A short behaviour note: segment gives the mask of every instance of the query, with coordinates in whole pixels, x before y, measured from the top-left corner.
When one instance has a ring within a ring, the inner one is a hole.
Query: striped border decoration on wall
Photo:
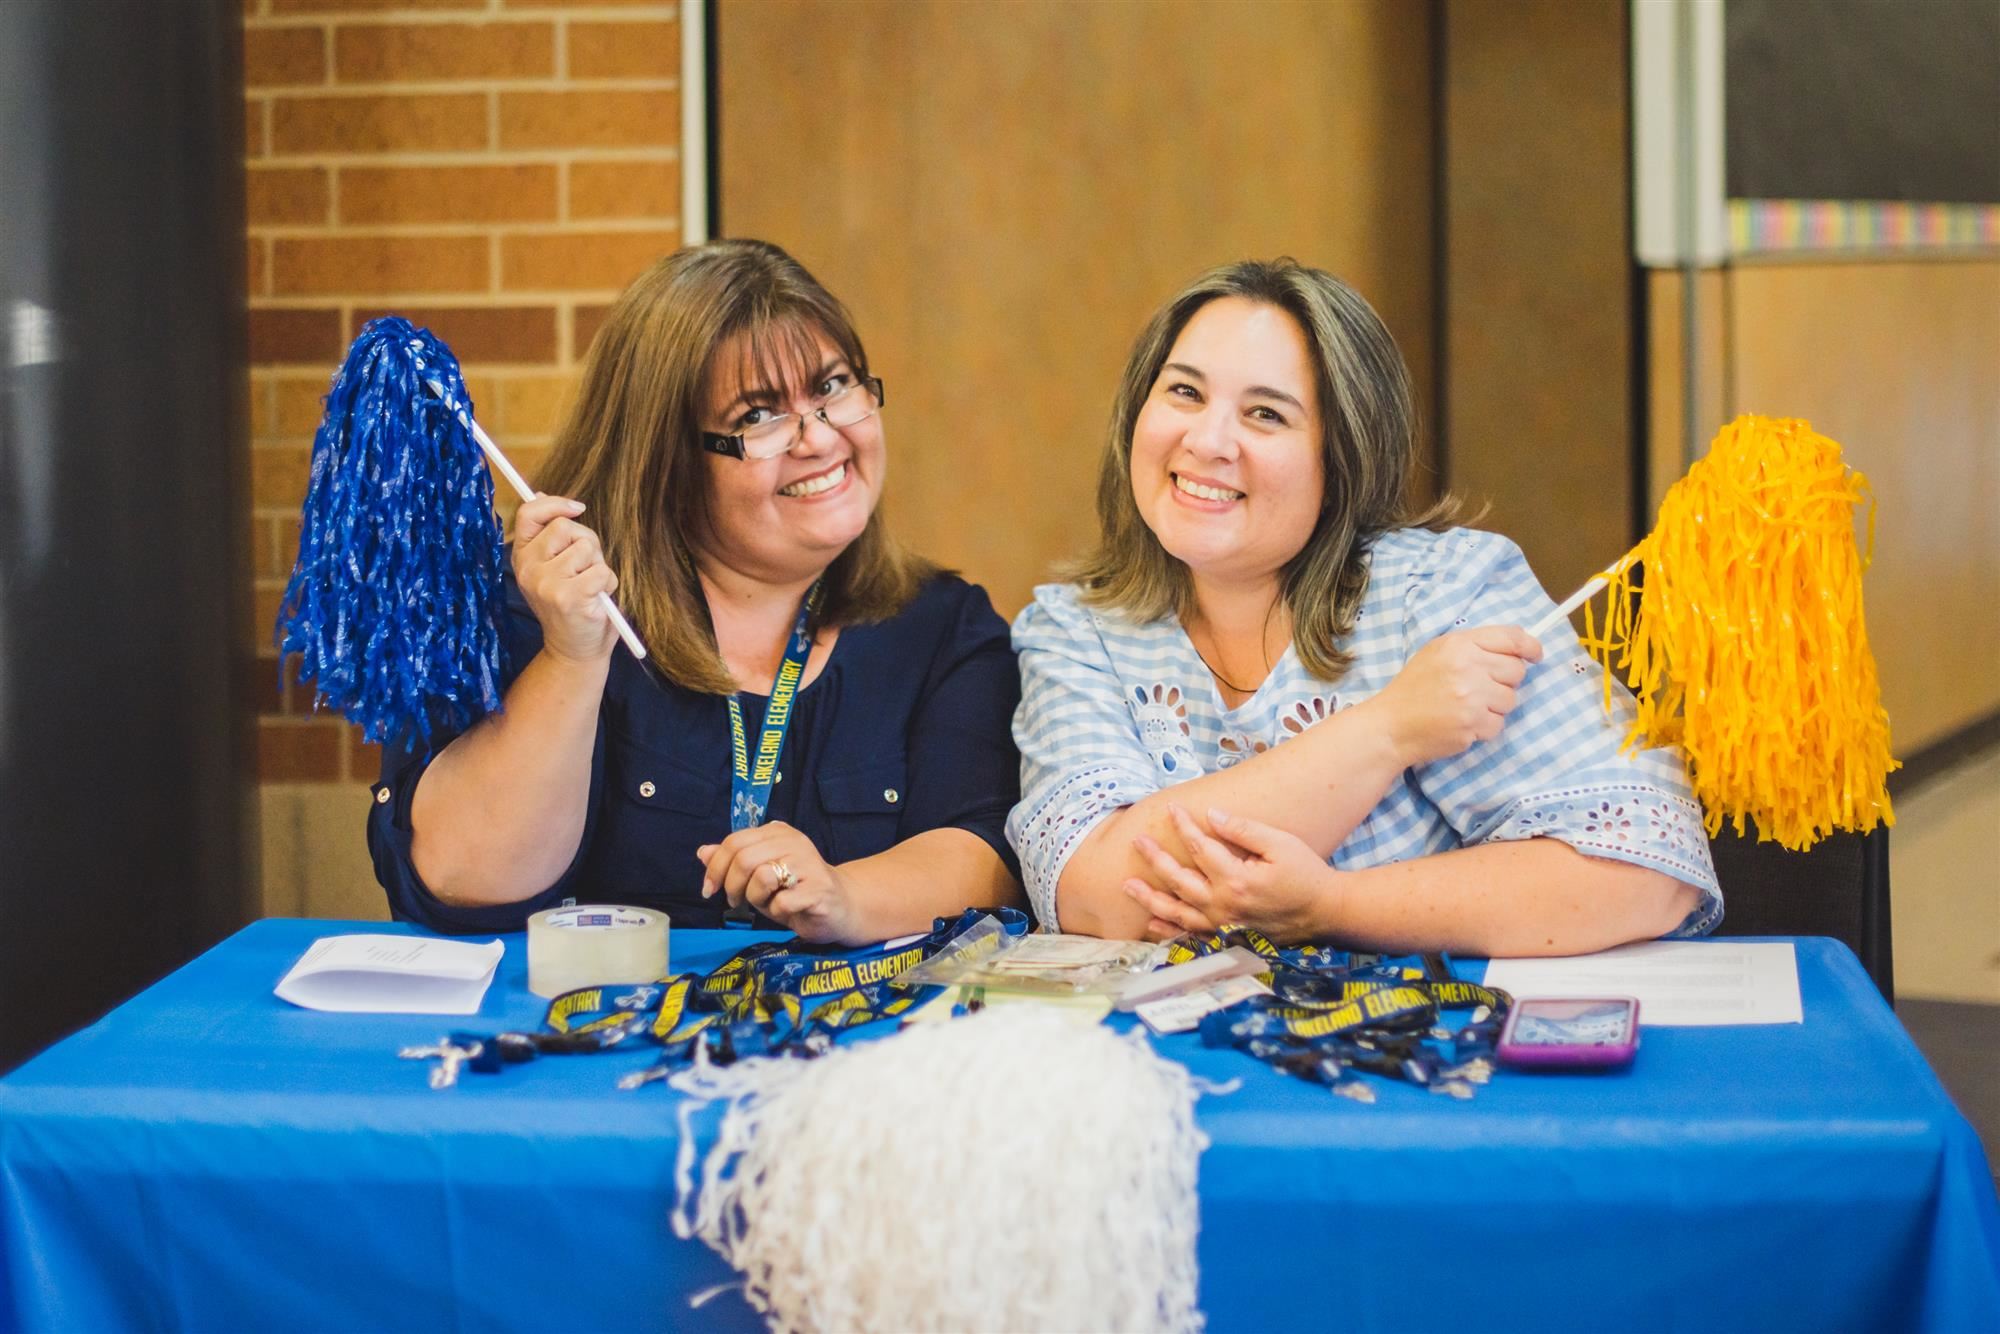
[[[1734,199],[1727,201],[1731,256],[1786,255],[1893,252],[1898,254],[2000,250],[2000,204],[1870,201]]]

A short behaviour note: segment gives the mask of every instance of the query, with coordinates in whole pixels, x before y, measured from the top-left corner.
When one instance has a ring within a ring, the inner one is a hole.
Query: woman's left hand
[[[704,865],[703,898],[722,892],[732,908],[747,905],[815,944],[851,938],[855,904],[837,868],[826,862],[808,836],[780,821],[733,832],[719,844],[704,845],[696,850]]]
[[[1234,924],[1252,927],[1283,944],[1325,934],[1338,875],[1306,842],[1281,829],[1217,810],[1209,811],[1209,831],[1204,831],[1184,809],[1169,803],[1169,813],[1192,861],[1185,864],[1148,836],[1135,837],[1134,846],[1153,869],[1164,889],[1137,878],[1126,880],[1124,891],[1152,914],[1146,935],[1159,941],[1189,931],[1209,931]]]

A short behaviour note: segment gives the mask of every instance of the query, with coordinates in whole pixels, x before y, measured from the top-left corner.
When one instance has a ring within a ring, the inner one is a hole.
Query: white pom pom
[[[726,1068],[696,1066],[671,1082],[697,1099],[682,1108],[676,1233],[699,1236],[744,1275],[744,1293],[776,1331],[928,1330],[1197,1330],[1197,1160],[1207,1141],[1194,1126],[1193,1103],[1203,1089],[1181,1066],[1156,1057],[1139,1032],[1124,1036],[1033,1005],[1012,1005],[842,1048],[816,1061],[751,1059]],[[691,1114],[716,1099],[729,1101],[720,1132],[694,1192]]]

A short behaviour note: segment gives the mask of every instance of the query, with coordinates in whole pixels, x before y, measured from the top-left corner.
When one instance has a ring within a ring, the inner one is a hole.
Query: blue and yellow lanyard
[[[565,993],[551,1000],[542,1032],[452,1033],[448,1042],[469,1052],[469,1068],[487,1074],[541,1055],[593,1053],[648,1038],[662,1050],[656,1066],[622,1080],[621,1087],[636,1087],[688,1064],[700,1047],[722,1065],[744,1056],[785,1053],[808,1056],[824,1053],[838,1032],[902,1015],[944,993],[941,987],[897,988],[893,980],[921,961],[949,951],[989,912],[970,908],[955,918],[936,918],[927,936],[855,948],[808,945],[798,940],[750,944],[708,974],[681,973],[651,983],[591,986]],[[990,911],[1010,937],[1024,935],[1031,924],[1021,911],[1002,907]]]
[[[1317,945],[1282,949],[1254,929],[1231,927],[1215,933],[1185,936],[1169,945],[1169,962],[1179,963],[1237,945],[1269,960],[1271,995],[1253,997],[1202,1018],[1199,1032],[1207,1047],[1233,1047],[1297,1077],[1326,1084],[1341,1094],[1370,1102],[1374,1095],[1351,1074],[1357,1070],[1397,1078],[1463,1098],[1491,1075],[1493,1043],[1513,999],[1506,992],[1455,979],[1443,955],[1424,956],[1422,968],[1381,964],[1358,967],[1349,956]],[[1472,1009],[1471,1022],[1455,1030],[1441,1025],[1442,1011]]]
[[[803,599],[765,709],[754,765],[748,752],[746,723],[738,696],[732,693],[728,700],[733,765],[730,816],[732,833],[763,824],[769,803],[782,747],[790,724],[792,708],[812,646],[809,622],[820,602],[821,584],[816,581]]]

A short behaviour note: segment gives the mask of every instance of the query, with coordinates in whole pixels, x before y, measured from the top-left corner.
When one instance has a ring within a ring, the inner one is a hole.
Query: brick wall
[[[363,321],[392,310],[434,330],[461,358],[481,422],[531,479],[570,394],[582,355],[607,304],[636,273],[680,243],[680,33],[674,4],[559,0],[244,0],[255,615],[246,633],[259,658],[260,772],[265,784],[350,783],[373,778],[376,759],[340,719],[312,716],[308,691],[279,685],[271,628],[296,549],[312,437],[330,375]],[[296,887],[267,886],[267,900],[296,901]],[[514,498],[500,485],[504,513]]]

